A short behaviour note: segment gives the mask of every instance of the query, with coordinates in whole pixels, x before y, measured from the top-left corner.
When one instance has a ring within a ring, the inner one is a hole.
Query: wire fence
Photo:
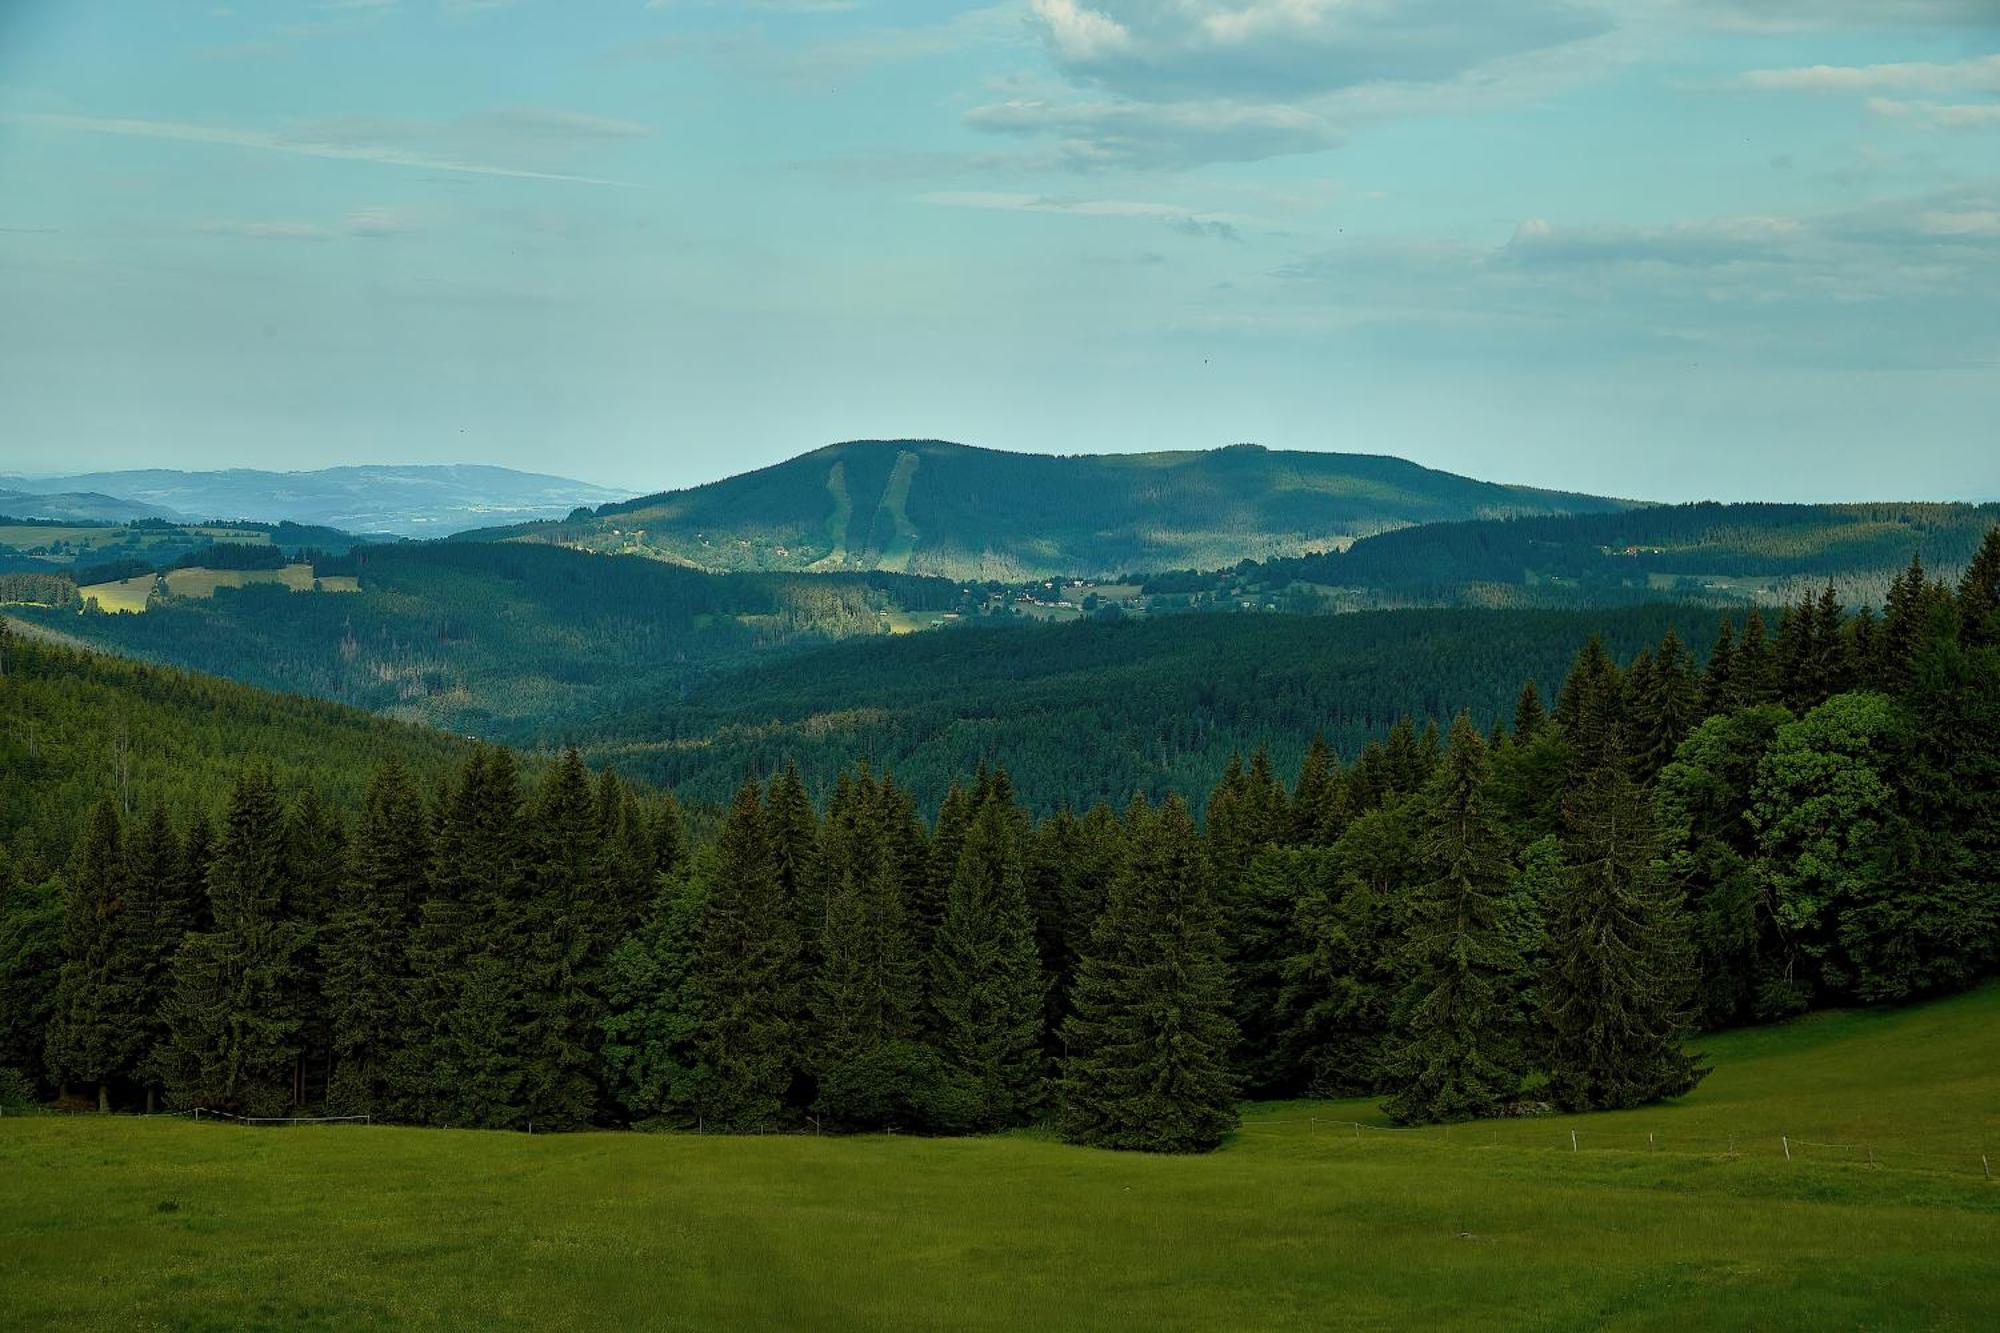
[[[192,1113],[194,1120],[217,1120],[248,1125],[289,1125],[351,1123],[372,1124],[372,1117],[368,1114],[339,1116],[251,1117],[211,1108],[195,1108]]]
[[[1895,1141],[1830,1142],[1804,1139],[1785,1134],[1690,1134],[1657,1131],[1622,1131],[1551,1126],[1546,1140],[1537,1133],[1522,1134],[1519,1120],[1412,1126],[1386,1126],[1329,1117],[1257,1118],[1237,1130],[1237,1134],[1341,1143],[1404,1143],[1487,1152],[1659,1155],[1726,1160],[1756,1158],[1933,1173],[1996,1180],[1995,1154],[1985,1149],[1939,1152],[1909,1148]]]

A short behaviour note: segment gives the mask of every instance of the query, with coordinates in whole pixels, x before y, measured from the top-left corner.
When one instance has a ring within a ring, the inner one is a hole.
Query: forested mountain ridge
[[[530,528],[465,534],[481,540],[517,538],[648,555],[714,569],[897,570],[964,579],[1018,580],[1056,576],[1104,576],[1137,569],[1224,566],[1249,558],[1302,553],[1404,525],[1452,519],[1624,509],[1628,502],[1478,481],[1385,456],[1270,450],[1248,444],[1206,451],[1061,456],[1014,453],[938,441],[847,441],[722,481],[599,507],[594,513]]]
[[[1913,555],[1953,577],[1968,562],[2000,515],[2000,504],[1893,502],[1834,504],[1710,503],[1644,506],[1613,513],[1583,513],[1433,524],[1370,536],[1343,550],[1249,564],[1209,579],[1193,574],[1153,577],[1148,589],[1197,588],[1219,581],[1257,587],[1312,586],[1352,605],[1582,606],[1627,603],[1667,596],[1727,604],[1789,602],[1829,581],[1849,602],[1878,604]]]
[[[209,598],[166,597],[141,614],[77,614],[68,606],[19,609],[19,614],[107,648],[272,689],[317,696],[492,739],[532,742],[556,726],[633,692],[674,693],[693,676],[745,661],[755,654],[858,635],[877,635],[960,604],[958,584],[897,574],[713,574],[635,557],[605,557],[540,545],[430,542],[363,546],[316,564],[314,574],[355,582],[355,591],[300,594],[276,583],[217,589]]]

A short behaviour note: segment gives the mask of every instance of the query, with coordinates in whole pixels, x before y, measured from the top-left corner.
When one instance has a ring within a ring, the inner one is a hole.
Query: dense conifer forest
[[[1372,1092],[1401,1123],[1636,1105],[1685,1092],[1702,1077],[1698,1032],[1835,1003],[1883,1003],[1965,988],[2000,965],[2000,532],[1949,587],[1912,562],[1877,613],[1847,613],[1829,589],[1776,617],[1727,617],[1700,655],[1671,630],[1629,656],[1586,639],[1552,695],[1525,681],[1505,721],[1401,719],[1345,757],[1318,738],[1283,776],[1265,749],[1229,764],[1198,823],[1179,796],[1030,815],[1004,766],[969,768],[926,819],[901,780],[862,764],[844,769],[817,803],[795,766],[740,784],[710,833],[695,831],[678,803],[565,755],[528,775],[509,751],[473,748],[438,782],[383,730],[363,801],[335,798],[359,767],[356,749],[328,749],[325,772],[242,753],[219,806],[200,781],[143,780],[51,797],[11,762],[7,853],[0,865],[0,1062],[16,1092],[67,1092],[105,1107],[194,1106],[277,1116],[309,1108],[430,1124],[543,1130],[594,1126],[979,1132],[1046,1120],[1077,1143],[1167,1151],[1208,1150],[1232,1128],[1238,1097]],[[68,684],[102,665],[8,635],[3,686],[53,709],[90,707]],[[339,736],[353,716],[275,700]],[[212,726],[198,690],[188,681],[180,726]]]

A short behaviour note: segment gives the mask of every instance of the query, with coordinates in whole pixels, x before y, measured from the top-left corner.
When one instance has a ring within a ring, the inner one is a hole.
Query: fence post
[[[1993,1174],[1989,1156],[1983,1153],[1981,1159],[1986,1179],[1990,1181],[1993,1179]]]
[[[1874,1151],[1871,1144],[1867,1147],[1868,1155],[1868,1163],[1871,1168],[1875,1168],[1876,1164]]]
[[[1792,1156],[1788,1136],[1781,1135],[1781,1142],[1783,1146],[1785,1159],[1788,1161],[1792,1160]]]
[[[1362,1126],[1360,1122],[1352,1122],[1355,1133],[1355,1137],[1358,1142],[1362,1137]]]
[[[1570,1132],[1572,1144],[1572,1152],[1578,1152],[1578,1137],[1577,1132],[1573,1128]]]
[[[1309,1137],[1316,1137],[1316,1131],[1317,1121],[1316,1117],[1309,1117]]]
[[[1649,1152],[1657,1151],[1657,1147],[1655,1139],[1655,1132],[1649,1131],[1648,1136],[1649,1148]]]

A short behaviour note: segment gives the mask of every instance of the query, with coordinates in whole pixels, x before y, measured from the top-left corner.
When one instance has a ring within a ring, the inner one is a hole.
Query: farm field
[[[316,581],[311,563],[294,563],[278,569],[248,570],[212,569],[200,566],[173,569],[162,575],[169,595],[205,599],[213,596],[218,587],[240,587],[255,583],[279,583],[295,591],[314,591]],[[157,577],[149,574],[127,579],[81,587],[79,593],[86,601],[94,598],[105,612],[144,612]],[[317,579],[318,590],[332,592],[359,591],[358,579],[353,576],[328,576]]]
[[[1031,1133],[970,1140],[592,1134],[552,1137],[356,1126],[247,1127],[187,1120],[40,1116],[0,1119],[0,1306],[10,1327],[1056,1327],[1972,1328],[1986,1326],[2000,1294],[2000,1185],[1984,1178],[1979,1156],[2000,1144],[2000,986],[1900,1012],[1836,1013],[1706,1040],[1715,1073],[1680,1103],[1639,1111],[1391,1133],[1368,1101],[1254,1106],[1224,1150],[1205,1158],[1160,1158],[1075,1149]]]

